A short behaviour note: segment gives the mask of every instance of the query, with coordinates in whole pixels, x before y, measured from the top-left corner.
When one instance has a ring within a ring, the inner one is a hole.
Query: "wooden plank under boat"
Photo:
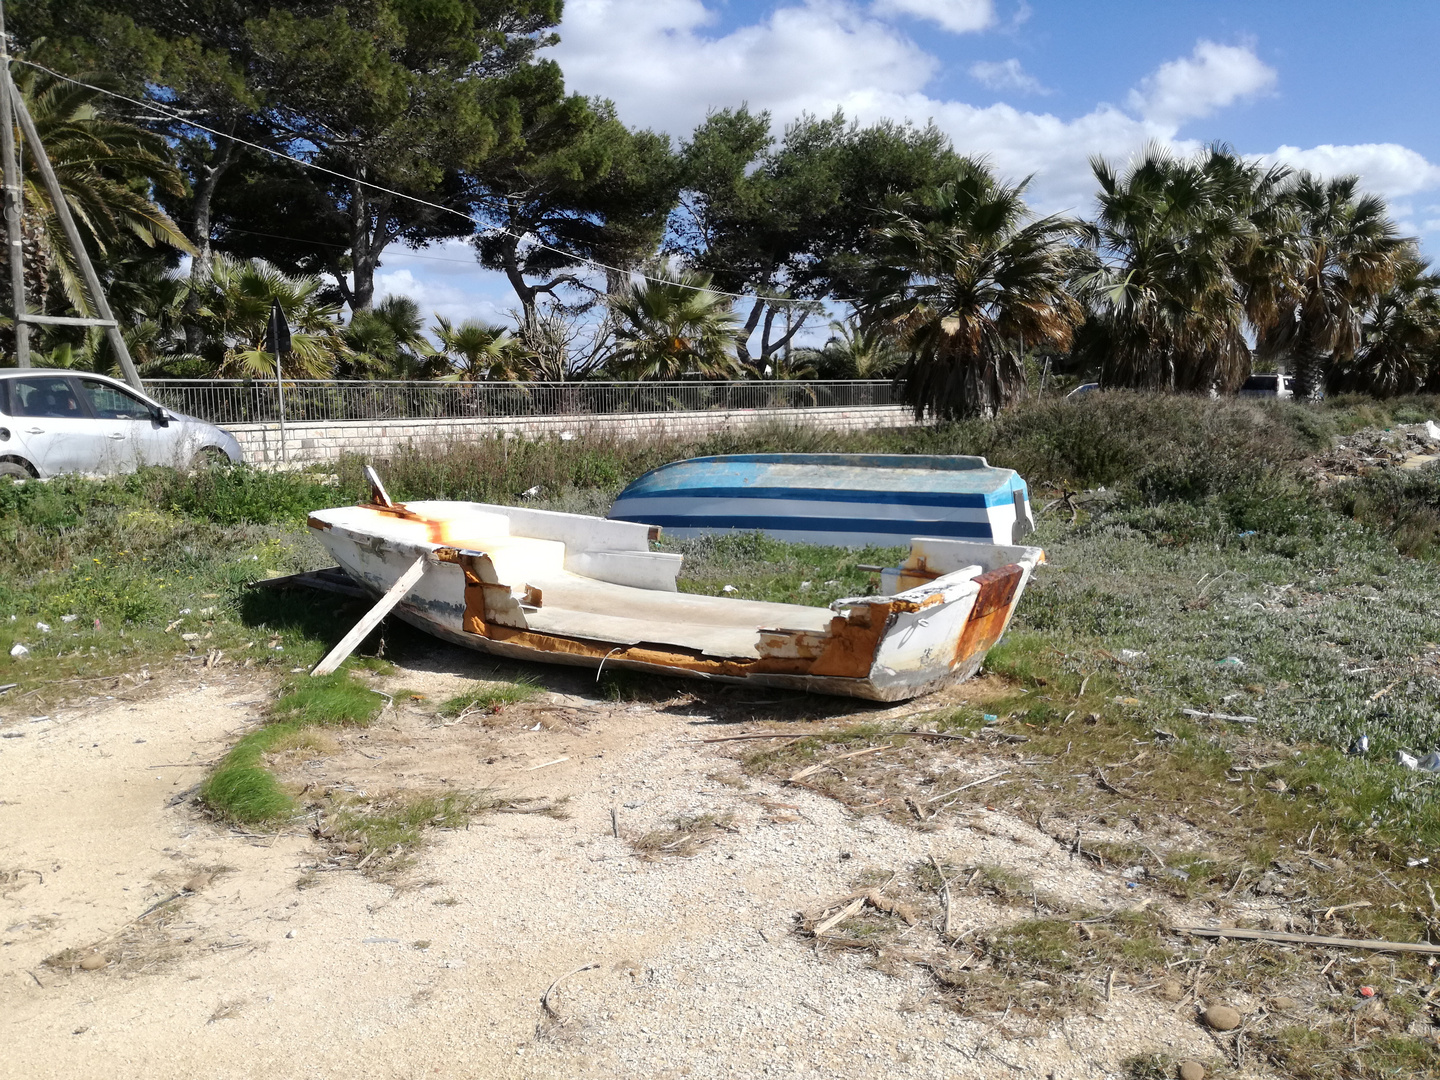
[[[447,501],[388,504],[381,491],[377,503],[316,511],[308,525],[344,571],[371,596],[381,597],[419,557],[426,565],[419,581],[394,610],[400,618],[447,641],[514,659],[609,667],[885,700],[903,700],[971,676],[1004,631],[1026,583],[1044,554],[1037,548],[938,538],[914,538],[905,564],[882,572],[882,595],[847,598],[823,608],[678,593],[675,583],[683,557],[650,549],[660,530],[650,525],[516,507]]]
[[[661,525],[670,536],[682,538],[718,532],[759,531],[776,539],[839,546],[898,545],[918,535],[1013,545],[1034,530],[1026,483],[1014,470],[991,467],[983,457],[958,455],[754,454],[693,458],[661,466],[636,479],[617,498],[608,515],[612,519]]]

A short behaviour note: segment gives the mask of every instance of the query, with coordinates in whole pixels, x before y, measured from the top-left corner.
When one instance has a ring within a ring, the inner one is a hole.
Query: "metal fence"
[[[357,381],[297,381],[283,383],[284,418],[288,422],[347,420],[496,418],[724,410],[794,409],[888,405],[898,402],[888,380],[800,381],[507,383],[501,382]],[[219,425],[279,421],[280,398],[275,381],[243,380],[146,380],[147,392],[166,407]]]

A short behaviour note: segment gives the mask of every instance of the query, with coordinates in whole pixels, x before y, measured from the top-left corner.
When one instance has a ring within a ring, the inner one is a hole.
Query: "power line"
[[[158,114],[209,134],[369,189],[465,219],[477,228],[501,233],[524,243],[528,235],[498,226],[487,225],[469,213],[412,195],[353,177],[292,155],[207,126],[154,102],[136,99],[60,73],[41,64],[12,56],[12,61],[46,73],[55,78]],[[766,296],[733,292],[654,277],[640,271],[609,265],[548,244],[532,236],[529,241],[539,248],[565,257],[593,269],[629,276],[634,275],[648,282],[713,294],[737,300],[761,300],[773,304],[809,305],[819,301]],[[856,303],[850,298],[830,298],[831,303]],[[459,262],[459,260],[437,259],[436,261]]]

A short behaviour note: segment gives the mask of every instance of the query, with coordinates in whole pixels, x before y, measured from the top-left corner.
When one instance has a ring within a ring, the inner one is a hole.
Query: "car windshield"
[[[90,379],[81,379],[81,384],[96,416],[105,419],[148,419],[152,413],[148,404],[131,394],[107,383]]]
[[[82,409],[70,381],[64,377],[42,376],[15,379],[10,381],[11,413],[16,416],[62,418],[82,418],[86,415]]]

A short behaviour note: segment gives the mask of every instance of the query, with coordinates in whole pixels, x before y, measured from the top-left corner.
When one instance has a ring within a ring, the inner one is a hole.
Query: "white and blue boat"
[[[717,533],[758,531],[778,540],[836,546],[905,545],[917,537],[1011,545],[1034,530],[1027,483],[1013,470],[993,467],[979,456],[819,454],[752,454],[694,458],[665,465],[638,478],[619,495],[608,514],[610,519],[662,526],[667,535],[684,538]]]

